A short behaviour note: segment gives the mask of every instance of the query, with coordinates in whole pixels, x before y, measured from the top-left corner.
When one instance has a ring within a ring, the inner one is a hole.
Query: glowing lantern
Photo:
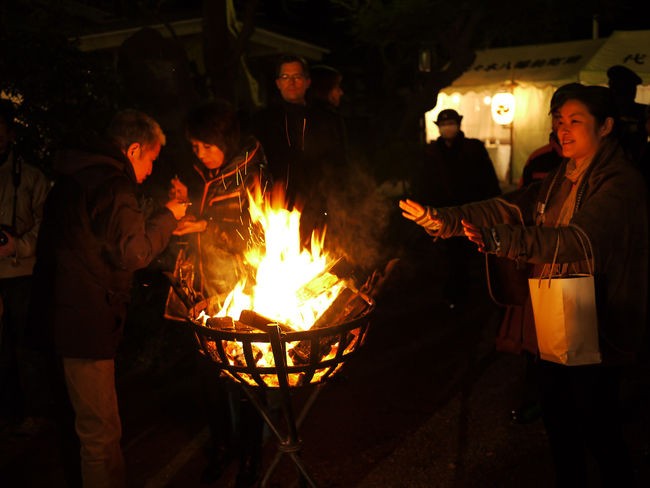
[[[508,125],[512,123],[514,117],[515,101],[514,94],[507,92],[501,92],[496,94],[492,97],[491,108],[491,112],[493,119],[497,124],[504,125]]]

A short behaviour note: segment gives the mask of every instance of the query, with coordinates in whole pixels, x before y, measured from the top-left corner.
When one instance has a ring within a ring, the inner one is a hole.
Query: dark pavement
[[[441,254],[434,250],[429,254],[404,256],[379,297],[366,344],[345,366],[341,376],[323,387],[300,431],[303,442],[302,459],[320,487],[552,487],[553,473],[541,420],[524,425],[510,423],[509,412],[518,403],[525,362],[518,356],[496,353],[493,344],[501,313],[487,295],[482,262],[478,259],[469,279],[470,299],[450,310],[441,299],[441,282],[447,266]],[[208,434],[192,357],[193,339],[184,323],[158,322],[145,328],[154,334],[147,338],[132,332],[125,342],[126,353],[119,376],[119,393],[124,430],[123,445],[131,487],[197,487],[206,459],[203,446]],[[38,434],[30,437],[3,432],[0,450],[0,486],[64,487],[53,427],[46,423]],[[649,442],[650,438],[650,368],[631,369],[625,379],[623,415],[632,453],[639,470],[639,486],[650,486]],[[273,487],[297,486],[295,467],[285,455],[270,481]],[[237,468],[234,463],[213,487],[232,487]],[[275,441],[270,437],[265,450],[265,468],[276,452]],[[310,391],[295,391],[294,403],[298,411]]]

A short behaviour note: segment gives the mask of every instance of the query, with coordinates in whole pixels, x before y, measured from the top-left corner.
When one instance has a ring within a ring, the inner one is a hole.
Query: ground
[[[521,425],[510,422],[510,410],[517,405],[524,372],[522,357],[494,352],[494,339],[502,311],[489,300],[481,258],[471,266],[469,297],[452,309],[442,300],[441,287],[446,270],[444,255],[427,243],[422,250],[404,254],[382,293],[378,296],[366,344],[346,364],[339,377],[323,386],[299,431],[303,442],[301,456],[308,471],[319,487],[399,488],[436,487],[552,487],[553,471],[542,421]],[[128,333],[117,378],[123,425],[123,446],[131,487],[196,487],[206,460],[204,447],[208,434],[193,362],[194,340],[186,324],[156,320]],[[3,432],[0,450],[0,486],[65,487],[52,425],[46,423],[32,436]],[[640,366],[626,372],[622,413],[632,453],[638,469],[639,486],[650,486],[650,377],[648,368]],[[271,476],[269,486],[283,488],[297,485],[296,468],[285,454]],[[159,302],[164,291],[154,282],[140,290],[150,303]],[[234,463],[212,487],[232,487],[237,467]],[[274,439],[268,438],[264,461],[267,469],[277,451]],[[296,411],[300,410],[311,390],[296,390],[293,398]],[[147,316],[143,310],[135,311],[130,324]]]

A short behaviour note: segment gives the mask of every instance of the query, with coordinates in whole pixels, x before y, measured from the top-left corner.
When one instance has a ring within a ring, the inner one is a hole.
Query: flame
[[[262,242],[252,243],[245,255],[245,262],[254,272],[254,282],[251,287],[245,280],[239,282],[225,300],[218,317],[239,317],[243,310],[253,310],[258,314],[298,330],[308,330],[330,306],[345,286],[345,282],[327,271],[336,262],[324,249],[325,231],[312,233],[310,249],[302,248],[300,240],[300,213],[297,209],[289,210],[275,203],[285,200],[277,195],[272,198],[264,198],[260,189],[249,192],[249,210],[253,225],[259,225],[264,232]]]
[[[233,319],[241,316],[242,311],[251,310],[273,322],[277,322],[298,331],[310,329],[322,314],[329,308],[337,297],[346,287],[346,283],[328,270],[337,262],[324,249],[325,231],[312,233],[309,250],[301,246],[300,231],[300,211],[284,209],[284,198],[276,189],[273,195],[263,195],[258,187],[248,194],[252,225],[261,228],[263,236],[258,242],[249,244],[249,248],[245,255],[245,264],[252,270],[253,282],[240,281],[227,296],[216,317]],[[234,366],[247,366],[242,343],[235,340],[222,340],[222,346],[230,364]],[[270,343],[251,343],[256,367],[275,367],[275,362]],[[261,374],[266,386],[279,387],[278,374]],[[288,366],[293,366],[294,362],[289,351],[296,349],[297,343],[287,343],[285,360]],[[328,360],[336,355],[338,347],[337,341],[321,360]],[[288,378],[291,385],[299,384],[302,380],[300,374],[291,373]],[[246,373],[240,373],[240,378],[251,385],[256,385],[255,379]],[[312,381],[317,381],[327,372],[327,368],[315,370]],[[212,340],[207,346],[209,355],[216,357],[216,344]],[[198,318],[205,325],[210,317],[202,311]],[[347,346],[353,349],[356,339]]]

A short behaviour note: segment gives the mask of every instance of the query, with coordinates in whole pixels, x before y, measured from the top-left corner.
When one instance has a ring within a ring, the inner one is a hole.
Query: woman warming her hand
[[[642,177],[625,157],[617,139],[617,113],[612,93],[607,87],[575,85],[563,96],[559,104],[559,128],[557,134],[563,150],[563,163],[542,181],[501,197],[456,207],[434,209],[409,200],[399,202],[404,216],[423,227],[431,235],[441,239],[464,235],[478,246],[479,251],[527,264],[533,277],[540,277],[543,267],[555,262],[560,272],[591,273],[590,260],[594,265],[599,347],[602,361],[596,364],[568,366],[539,358],[535,362],[539,379],[543,418],[555,464],[558,486],[587,486],[586,452],[590,452],[596,460],[604,486],[633,486],[633,471],[624,442],[618,409],[621,368],[634,360],[644,338],[647,295],[647,221],[646,190]],[[528,294],[520,338],[521,349],[536,353],[537,337],[530,299]]]

